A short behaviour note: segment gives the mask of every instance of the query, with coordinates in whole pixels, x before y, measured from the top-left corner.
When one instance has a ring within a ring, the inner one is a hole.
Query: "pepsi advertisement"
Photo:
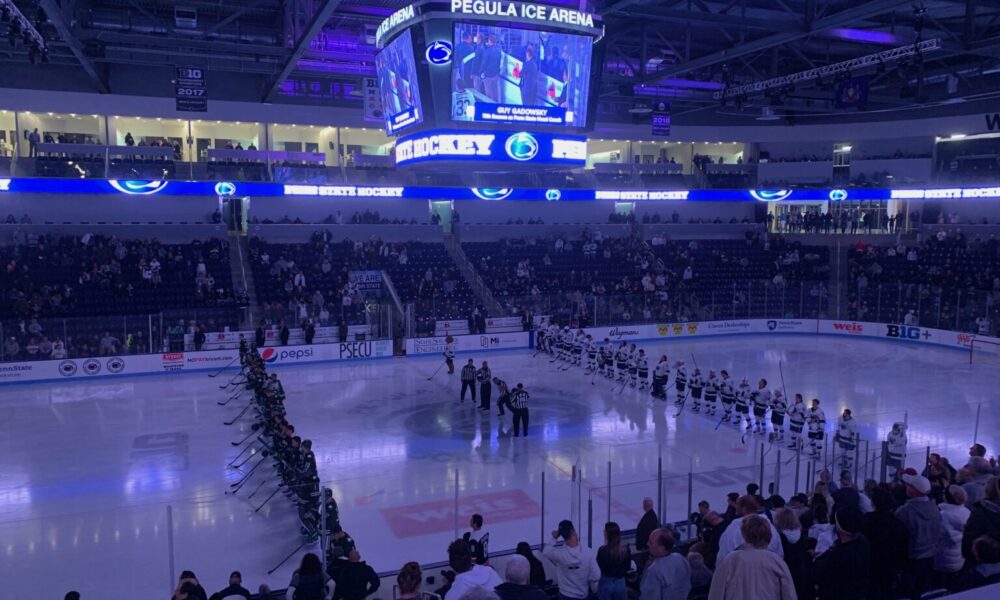
[[[549,125],[582,127],[586,125],[590,86],[593,39],[589,36],[474,24],[460,23],[454,27],[454,53],[452,59],[451,117],[458,121],[520,125]]]
[[[411,33],[406,30],[376,55],[375,61],[381,99],[385,120],[387,134],[391,135],[405,128],[420,124],[423,120],[419,86],[413,49]]]

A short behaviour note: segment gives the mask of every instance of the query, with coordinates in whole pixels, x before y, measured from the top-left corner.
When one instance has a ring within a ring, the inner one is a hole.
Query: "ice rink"
[[[515,440],[507,435],[512,418],[480,413],[470,401],[458,404],[458,374],[426,380],[439,364],[439,356],[276,368],[286,390],[288,417],[300,435],[313,440],[321,477],[340,503],[341,522],[375,570],[393,570],[409,559],[426,563],[446,559],[445,549],[455,530],[456,476],[460,527],[464,531],[470,512],[484,513],[492,551],[511,548],[521,539],[535,544],[563,518],[587,519],[588,500],[592,501],[594,526],[598,531],[609,514],[626,529],[636,526],[643,496],[657,497],[657,467],[660,456],[667,476],[665,520],[681,519],[687,512],[689,471],[694,502],[703,499],[720,508],[728,491],[741,491],[759,476],[760,437],[743,443],[736,429],[687,410],[677,419],[673,403],[651,405],[648,395],[598,379],[594,386],[578,367],[565,371],[526,350],[458,356],[458,367],[470,357],[488,360],[495,374],[511,383],[523,382],[531,394],[530,437]],[[220,407],[227,394],[218,388],[231,374],[212,379],[202,373],[0,387],[0,562],[5,598],[56,598],[75,588],[86,598],[124,599],[167,597],[180,570],[193,569],[210,594],[223,586],[230,570],[241,569],[246,587],[285,587],[298,555],[269,577],[264,575],[300,543],[295,511],[280,493],[257,513],[253,511],[275,489],[265,464],[236,497],[223,494],[242,474],[226,466],[240,450],[231,444],[249,433],[249,419],[224,426],[246,403],[241,399]],[[831,433],[842,408],[851,407],[873,452],[894,422],[908,414],[910,434],[909,464],[922,466],[926,446],[962,462],[971,443],[978,403],[983,403],[979,439],[993,455],[997,444],[999,371],[995,366],[969,365],[967,353],[872,340],[816,336],[750,336],[639,344],[649,353],[687,361],[690,372],[693,355],[702,370],[727,368],[736,379],[766,377],[773,388],[780,385],[778,362],[782,363],[788,393],[821,398]],[[792,493],[796,462],[788,450],[781,451],[781,494]],[[779,449],[765,443],[765,481],[774,482]],[[572,482],[574,468],[582,470],[582,480]],[[798,470],[804,488],[806,464]],[[264,482],[251,500],[246,496]]]

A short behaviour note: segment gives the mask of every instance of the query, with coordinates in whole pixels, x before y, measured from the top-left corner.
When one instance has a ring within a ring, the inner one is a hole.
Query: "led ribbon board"
[[[581,166],[585,164],[587,154],[586,137],[529,132],[492,132],[472,133],[467,131],[435,130],[428,132],[402,137],[397,141],[395,149],[396,165],[403,165],[431,161],[469,161],[530,164],[558,164],[572,166]]]

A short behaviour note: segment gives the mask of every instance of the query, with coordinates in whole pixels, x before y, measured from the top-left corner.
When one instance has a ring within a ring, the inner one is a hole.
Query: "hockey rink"
[[[760,447],[764,446],[765,483],[780,479],[780,494],[792,494],[797,464],[791,452],[750,436],[744,444],[736,428],[687,410],[677,419],[673,402],[654,404],[648,395],[598,378],[594,385],[579,367],[565,371],[526,350],[457,356],[457,369],[469,358],[488,360],[494,373],[512,385],[522,381],[531,394],[529,438],[509,438],[511,419],[458,402],[459,376],[441,373],[427,381],[440,362],[439,356],[275,368],[286,389],[288,417],[302,437],[312,439],[321,477],[338,499],[343,527],[356,541],[364,559],[380,571],[396,569],[408,560],[446,559],[445,548],[454,535],[457,496],[459,531],[465,530],[472,511],[484,514],[492,552],[511,548],[521,540],[537,545],[562,518],[573,518],[586,541],[588,504],[592,507],[595,548],[608,514],[626,529],[635,528],[644,496],[657,497],[657,464],[662,456],[667,520],[679,520],[687,514],[689,471],[694,504],[703,499],[722,510],[726,494],[759,479]],[[241,449],[231,445],[249,433],[249,418],[224,426],[246,403],[241,399],[219,406],[229,395],[218,388],[232,373],[213,378],[200,374],[0,386],[0,562],[5,598],[55,598],[74,588],[87,598],[125,599],[167,597],[181,569],[193,569],[209,593],[224,586],[230,570],[243,570],[246,588],[286,586],[299,554],[267,578],[259,579],[301,543],[294,509],[280,493],[255,513],[275,487],[265,463],[236,497],[224,494],[257,460],[246,463],[241,471],[226,467]],[[828,441],[842,408],[852,407],[863,439],[874,453],[894,421],[909,419],[909,465],[922,466],[927,445],[961,465],[971,441],[978,404],[983,403],[979,439],[993,456],[998,443],[1000,371],[995,366],[969,365],[967,352],[879,341],[818,336],[749,336],[640,344],[654,363],[661,353],[707,370],[727,369],[736,380],[767,378],[772,389],[781,386],[778,364],[782,362],[787,393],[821,398],[828,420]],[[805,489],[805,459],[799,464],[800,490]]]

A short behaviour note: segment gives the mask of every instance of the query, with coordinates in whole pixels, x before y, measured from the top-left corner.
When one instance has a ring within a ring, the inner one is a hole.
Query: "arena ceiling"
[[[877,113],[992,99],[1000,90],[1000,3],[971,0],[591,0],[585,8],[602,16],[606,27],[598,119],[612,121],[642,120],[651,100],[671,100],[676,120],[702,120],[721,116],[755,118],[768,111],[780,117],[841,114],[832,97],[842,77],[866,77],[868,92],[864,112]],[[135,81],[181,64],[206,67],[215,81],[212,97],[245,100],[359,104],[358,78],[374,74],[374,31],[381,19],[410,2],[397,0],[0,0],[0,5],[13,3],[29,18],[36,21],[49,43],[44,58],[22,41],[13,47],[5,41],[11,21],[0,24],[0,86],[120,93],[155,93],[170,86],[136,85]],[[897,60],[876,62],[835,76],[811,78],[747,93],[732,94],[736,86],[782,77],[926,40],[940,40],[939,48]],[[547,3],[579,7],[573,0],[556,0]]]

